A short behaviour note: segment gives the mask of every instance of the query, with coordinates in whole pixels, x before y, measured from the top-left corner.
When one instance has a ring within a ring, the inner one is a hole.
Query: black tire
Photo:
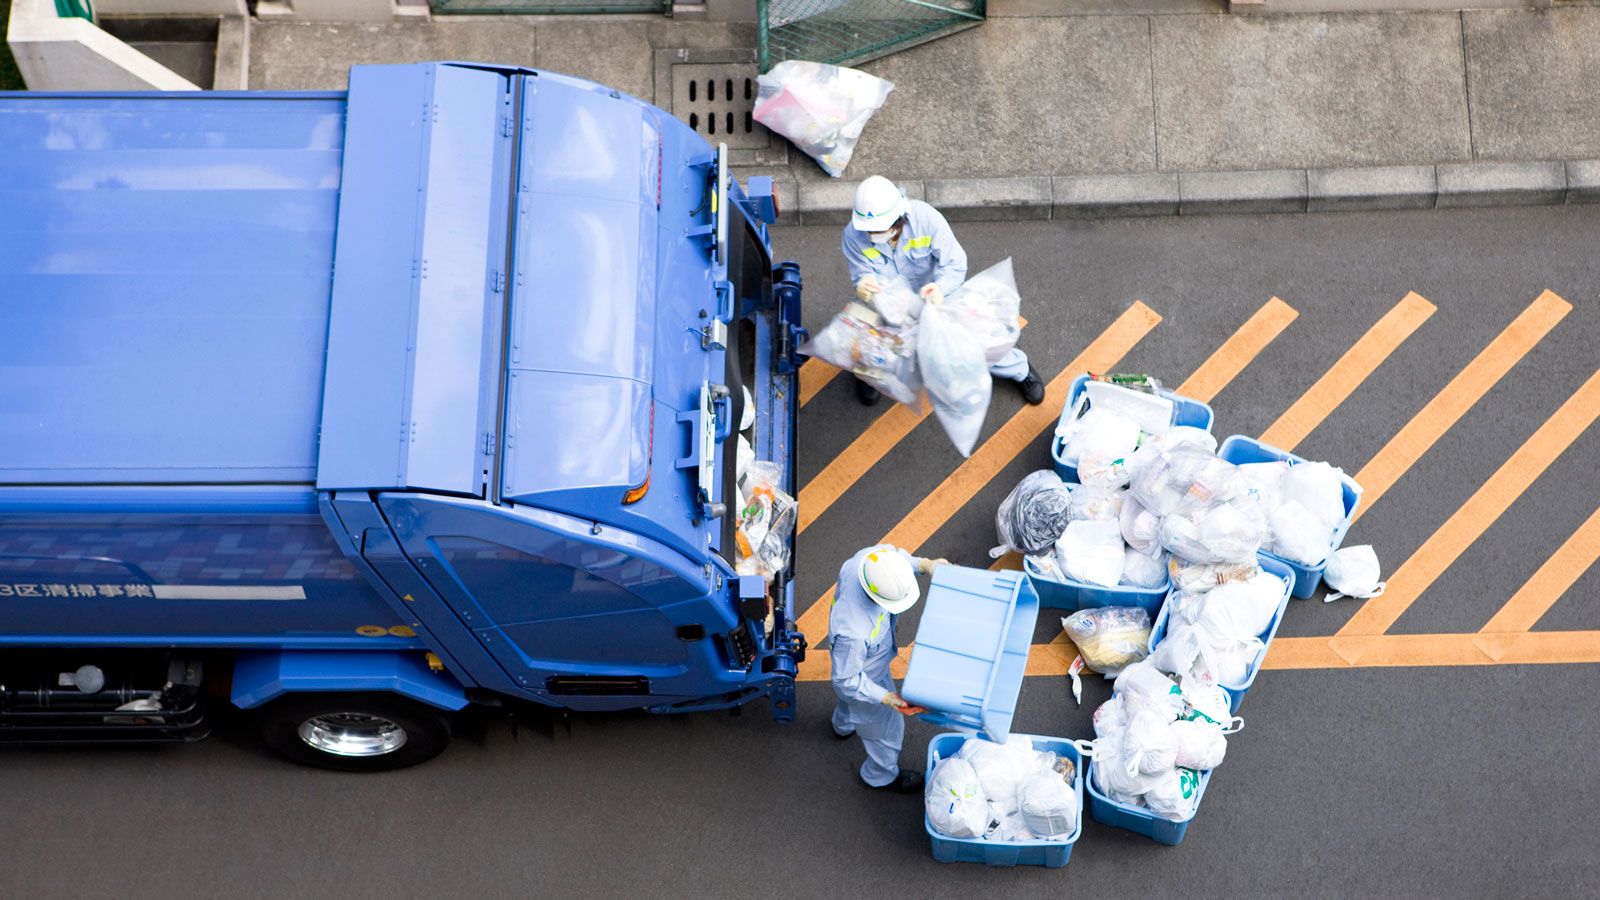
[[[260,736],[268,746],[291,761],[310,766],[348,772],[374,772],[395,770],[420,764],[442,753],[451,739],[451,721],[444,712],[397,695],[381,693],[324,693],[316,694],[290,694],[259,709],[255,714]],[[402,742],[392,749],[375,748],[365,751],[372,755],[344,755],[316,745],[314,741],[325,738],[335,729],[342,727],[394,741],[396,731],[403,733]],[[310,738],[302,737],[302,729],[310,729]]]

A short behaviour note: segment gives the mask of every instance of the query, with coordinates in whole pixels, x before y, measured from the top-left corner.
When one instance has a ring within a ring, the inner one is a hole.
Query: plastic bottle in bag
[[[1015,283],[1012,259],[1008,258],[969,278],[945,298],[944,305],[968,330],[983,348],[987,364],[994,365],[1006,356],[1015,345],[1020,334],[1020,296]]]
[[[916,356],[922,379],[936,414],[951,440],[963,457],[969,456],[979,436],[990,401],[992,381],[982,347],[974,336],[942,305],[927,303],[918,326]]]

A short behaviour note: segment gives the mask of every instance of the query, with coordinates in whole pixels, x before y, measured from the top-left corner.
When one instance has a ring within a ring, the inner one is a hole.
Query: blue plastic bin
[[[920,717],[935,724],[974,732],[1002,743],[1007,737],[1021,687],[1039,608],[1038,596],[1022,572],[986,570],[944,565],[934,570],[901,693],[909,703],[929,710]]]
[[[941,862],[968,862],[999,866],[1033,865],[1058,868],[1067,865],[1074,845],[1082,831],[1084,792],[1087,776],[1083,757],[1074,741],[1061,738],[1027,735],[1036,750],[1054,752],[1073,761],[1076,772],[1074,787],[1078,802],[1078,825],[1071,834],[1061,839],[1018,842],[993,842],[978,838],[953,838],[937,833],[925,813],[924,824],[929,837],[934,858]],[[972,735],[957,733],[946,733],[935,736],[929,743],[926,776],[931,782],[934,767],[939,760],[953,756]]]
[[[1024,570],[1038,595],[1040,604],[1045,607],[1075,611],[1087,608],[1110,607],[1143,607],[1154,618],[1162,607],[1170,586],[1169,582],[1159,587],[1150,589],[1127,586],[1108,587],[1070,580],[1059,581],[1040,573],[1031,560],[1024,558]]]
[[[1234,464],[1286,461],[1293,465],[1307,462],[1303,457],[1269,446],[1243,435],[1231,435],[1223,441],[1217,453],[1220,457]],[[1306,566],[1262,550],[1260,557],[1278,561],[1291,569],[1296,577],[1292,596],[1303,599],[1313,596],[1326,568],[1326,560],[1315,566]],[[1342,475],[1345,516],[1334,533],[1330,553],[1339,548],[1358,508],[1363,489],[1348,475]]]
[[[1090,765],[1091,773],[1085,780],[1091,817],[1099,823],[1141,834],[1163,844],[1176,845],[1181,842],[1194,816],[1179,821],[1160,817],[1148,808],[1121,803],[1105,796],[1095,788],[1092,770],[1096,762],[1091,760]],[[1196,801],[1196,813],[1211,776],[1211,770],[1201,770]]]
[[[1173,425],[1199,428],[1209,432],[1213,428],[1214,414],[1210,406],[1194,399],[1182,397],[1166,389],[1161,389],[1156,394],[1174,402]],[[1053,433],[1051,448],[1055,471],[1062,480],[1074,484],[1078,483],[1078,476],[1075,464],[1068,461],[1064,456],[1066,441]],[[1061,415],[1062,420],[1066,419],[1071,413],[1090,380],[1088,375],[1080,375],[1073,382]]]
[[[1244,695],[1250,688],[1260,668],[1267,651],[1278,629],[1287,606],[1296,575],[1289,565],[1273,556],[1262,554],[1258,560],[1262,569],[1282,579],[1285,585],[1283,595],[1267,628],[1260,635],[1264,648],[1251,664],[1244,680],[1236,684],[1220,684],[1230,697],[1230,711],[1237,715]],[[1148,647],[1152,653],[1165,637],[1169,618],[1170,606],[1164,604],[1152,627]]]

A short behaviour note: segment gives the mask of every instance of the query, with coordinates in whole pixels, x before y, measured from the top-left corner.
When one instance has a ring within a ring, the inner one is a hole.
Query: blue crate
[[[1181,396],[1163,388],[1156,393],[1174,402],[1173,425],[1200,428],[1208,432],[1212,429],[1215,416],[1210,406],[1202,402]],[[1066,441],[1060,437],[1052,434],[1051,452],[1055,470],[1062,480],[1074,485],[1079,481],[1075,463],[1068,461],[1064,456]],[[1073,382],[1061,415],[1061,420],[1070,415],[1090,380],[1088,375],[1080,375]]]
[[[1085,780],[1091,817],[1099,823],[1141,834],[1163,844],[1176,845],[1181,842],[1194,815],[1182,820],[1172,820],[1158,816],[1150,809],[1120,802],[1110,799],[1096,789],[1091,772],[1097,761],[1091,760],[1089,767],[1091,771]],[[1201,770],[1196,805],[1197,812],[1213,770]]]
[[[1237,715],[1244,695],[1252,685],[1284,615],[1297,575],[1288,564],[1269,555],[1264,554],[1257,560],[1263,569],[1284,581],[1284,593],[1267,628],[1260,635],[1264,646],[1257,658],[1252,662],[1244,680],[1236,684],[1220,684],[1230,697],[1230,713]],[[1148,647],[1151,653],[1166,635],[1170,606],[1164,604],[1152,627]]]
[[[901,694],[909,703],[929,710],[920,717],[935,724],[977,732],[1002,743],[1007,737],[1021,687],[1039,608],[1038,595],[1021,571],[995,571],[946,565],[935,570],[921,616]]]
[[[1263,444],[1244,435],[1231,435],[1223,441],[1218,450],[1219,457],[1237,465],[1241,464],[1280,461],[1287,461],[1292,465],[1307,462],[1303,457]],[[1294,597],[1304,599],[1313,596],[1326,568],[1326,560],[1315,566],[1306,566],[1262,550],[1261,558],[1279,561],[1294,571],[1295,582],[1292,592]],[[1363,489],[1348,475],[1344,475],[1342,492],[1345,511],[1345,517],[1334,533],[1330,553],[1339,548],[1358,508]]]
[[[953,838],[937,833],[925,813],[924,824],[930,839],[933,857],[941,862],[970,862],[998,866],[1032,865],[1050,867],[1062,867],[1068,864],[1074,844],[1082,833],[1084,790],[1088,775],[1077,742],[1061,738],[1027,735],[1036,750],[1053,752],[1072,761],[1076,770],[1075,791],[1078,801],[1078,826],[1070,835],[1059,839],[1016,842],[993,842],[978,838]],[[926,777],[931,781],[934,767],[939,760],[953,756],[972,735],[945,733],[936,736],[929,742]]]
[[[1147,610],[1153,619],[1161,609],[1170,587],[1170,581],[1159,587],[1150,589],[1127,586],[1108,587],[1070,580],[1059,581],[1040,573],[1031,560],[1024,558],[1024,570],[1038,595],[1040,604],[1045,607],[1075,611],[1087,608],[1110,607],[1141,607]]]

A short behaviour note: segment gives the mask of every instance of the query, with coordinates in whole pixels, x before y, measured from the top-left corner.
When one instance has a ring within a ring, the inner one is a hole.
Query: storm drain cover
[[[755,66],[742,64],[679,64],[672,66],[672,113],[713,144],[726,143],[730,149],[756,149],[769,147],[771,134],[752,118],[757,88]]]

